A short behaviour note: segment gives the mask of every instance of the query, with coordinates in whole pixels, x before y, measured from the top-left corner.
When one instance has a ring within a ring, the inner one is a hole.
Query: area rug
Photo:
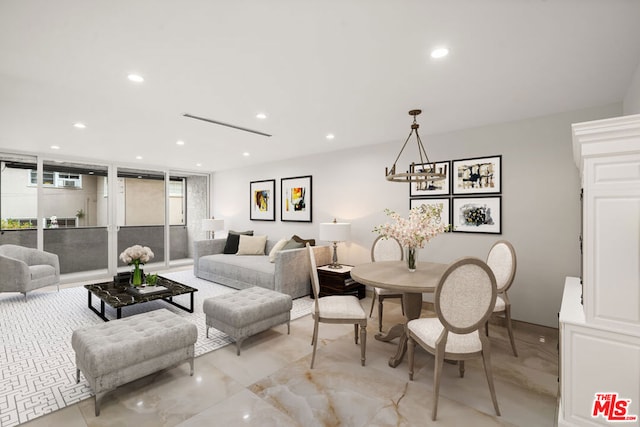
[[[87,307],[87,290],[80,286],[56,291],[38,291],[30,293],[26,304],[22,294],[0,294],[0,334],[2,341],[0,348],[0,427],[12,427],[94,396],[83,376],[78,385],[75,380],[75,355],[71,345],[71,335],[75,328],[104,322]],[[190,313],[161,301],[153,301],[123,309],[123,316],[164,308],[169,310],[194,323],[198,328],[198,339],[195,346],[196,357],[224,346],[232,342],[226,334],[211,328],[206,339],[205,315],[202,310],[203,299],[235,291],[234,289],[196,278],[191,271],[181,271],[160,275],[198,289],[194,299],[194,313]],[[314,301],[307,297],[294,300],[290,318],[294,319],[310,314]],[[188,295],[173,297],[176,302],[188,305]],[[107,307],[107,318],[115,319],[115,311]],[[98,305],[94,297],[94,306]]]

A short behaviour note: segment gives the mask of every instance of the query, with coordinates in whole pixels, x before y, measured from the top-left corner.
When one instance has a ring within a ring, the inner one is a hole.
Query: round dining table
[[[419,262],[414,272],[409,271],[405,261],[379,261],[356,265],[351,271],[351,277],[359,283],[374,287],[382,288],[402,293],[404,310],[406,322],[401,324],[396,324],[385,334],[376,334],[375,339],[382,341],[390,341],[399,337],[398,347],[395,355],[390,358],[389,365],[394,368],[400,364],[407,348],[406,323],[411,320],[419,318],[422,310],[422,293],[434,293],[440,280],[448,265],[439,263],[425,262]]]

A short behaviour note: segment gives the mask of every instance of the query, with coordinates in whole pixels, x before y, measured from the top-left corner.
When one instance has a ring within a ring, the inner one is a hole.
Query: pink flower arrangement
[[[403,247],[414,249],[419,248],[423,248],[427,242],[439,234],[445,232],[449,226],[441,221],[441,216],[442,206],[428,205],[423,204],[410,210],[408,218],[403,218],[397,213],[385,208],[385,213],[395,222],[387,223],[375,227],[373,231],[378,233],[384,237],[392,237],[398,240]]]

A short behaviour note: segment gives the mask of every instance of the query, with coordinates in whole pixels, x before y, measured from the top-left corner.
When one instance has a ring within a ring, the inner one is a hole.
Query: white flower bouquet
[[[388,209],[384,212],[395,221],[392,223],[386,223],[375,227],[374,231],[385,237],[392,237],[398,240],[403,247],[412,248],[423,248],[427,242],[437,235],[446,231],[447,227],[441,220],[441,206],[423,204],[410,210],[408,218],[404,218],[395,212]]]
[[[417,266],[417,258],[418,254],[417,249],[424,247],[426,243],[434,237],[448,229],[448,225],[444,224],[441,220],[441,215],[442,205],[423,205],[410,209],[408,218],[404,218],[395,212],[388,209],[384,212],[395,221],[392,223],[386,223],[375,227],[373,231],[378,233],[385,238],[391,237],[397,239],[398,241],[405,250],[405,259],[410,272],[415,271]]]
[[[144,264],[153,259],[154,255],[153,251],[148,247],[144,247],[140,245],[135,245],[126,249],[120,254],[119,258],[124,262],[129,265],[136,264],[134,265]]]
[[[134,245],[124,250],[119,257],[121,260],[129,265],[134,265],[134,270],[132,274],[131,283],[134,286],[140,286],[143,282],[143,276],[139,266],[153,259],[154,254],[149,247],[138,245]]]

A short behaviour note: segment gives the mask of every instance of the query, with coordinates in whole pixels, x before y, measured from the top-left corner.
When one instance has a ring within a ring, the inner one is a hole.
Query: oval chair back
[[[445,328],[450,331],[457,334],[467,334],[479,329],[487,320],[493,311],[497,294],[497,289],[495,276],[487,264],[480,259],[469,257],[465,257],[451,264],[444,273],[437,287],[435,295],[435,307],[438,317]]]
[[[403,250],[398,240],[392,237],[386,238],[382,236],[378,236],[374,241],[371,248],[371,262],[384,261],[394,261],[403,260]]]

